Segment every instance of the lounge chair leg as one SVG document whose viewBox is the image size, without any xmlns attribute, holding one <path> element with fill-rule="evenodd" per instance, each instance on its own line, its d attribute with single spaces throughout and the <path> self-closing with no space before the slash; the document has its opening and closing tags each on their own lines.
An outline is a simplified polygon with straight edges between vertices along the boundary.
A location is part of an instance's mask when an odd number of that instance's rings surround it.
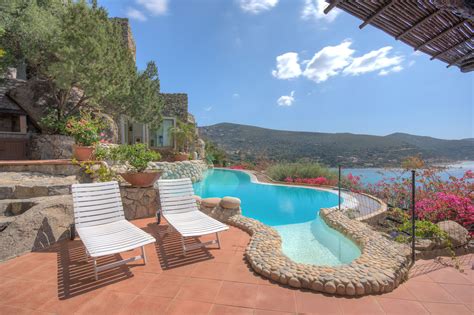
<svg viewBox="0 0 474 315">
<path fill-rule="evenodd" d="M 93 256 L 94 271 L 94 275 L 96 282 L 98 279 L 97 264 L 96 258 L 94 257 Z"/>
<path fill-rule="evenodd" d="M 220 243 L 219 235 L 218 232 L 216 232 L 216 236 L 218 248 L 219 250 L 221 248 Z"/>
<path fill-rule="evenodd" d="M 145 265 L 147 262 L 147 260 L 144 246 L 142 246 L 141 249 L 141 254 L 143 255 L 141 255 Z"/>
<path fill-rule="evenodd" d="M 183 251 L 183 256 L 186 256 L 186 249 L 185 245 L 184 238 L 185 237 L 181 236 L 182 247 Z"/>
</svg>

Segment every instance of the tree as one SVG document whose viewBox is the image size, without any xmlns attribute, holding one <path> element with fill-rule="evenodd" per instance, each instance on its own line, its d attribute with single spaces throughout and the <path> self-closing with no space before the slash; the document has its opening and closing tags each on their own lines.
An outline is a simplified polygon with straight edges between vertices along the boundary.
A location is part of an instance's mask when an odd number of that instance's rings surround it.
<svg viewBox="0 0 474 315">
<path fill-rule="evenodd" d="M 150 122 L 158 122 L 161 117 L 161 102 L 159 96 L 159 86 L 158 73 L 155 64 L 151 62 L 145 71 L 138 73 L 131 53 L 123 42 L 121 26 L 109 19 L 106 10 L 97 6 L 95 0 L 90 7 L 84 0 L 76 1 L 54 0 L 0 0 L 1 7 L 0 29 L 6 30 L 0 38 L 0 47 L 5 50 L 6 58 L 0 58 L 2 65 L 16 65 L 22 63 L 27 64 L 29 78 L 48 81 L 54 102 L 50 106 L 46 121 L 51 122 L 52 132 L 61 132 L 60 124 L 69 116 L 77 114 L 81 108 L 89 107 L 95 110 L 102 110 L 116 115 L 125 113 L 137 121 Z"/>
<path fill-rule="evenodd" d="M 188 152 L 189 146 L 196 138 L 196 133 L 195 126 L 192 124 L 183 122 L 178 120 L 176 126 L 170 128 L 170 132 L 175 139 L 177 146 L 178 152 Z"/>
<path fill-rule="evenodd" d="M 212 164 L 216 166 L 226 166 L 228 163 L 226 152 L 218 147 L 212 142 L 206 140 L 205 144 L 206 158 L 209 164 Z"/>
<path fill-rule="evenodd" d="M 415 169 L 421 169 L 425 167 L 425 163 L 424 162 L 420 156 L 409 156 L 402 161 L 402 168 L 406 170 Z"/>
<path fill-rule="evenodd" d="M 144 71 L 140 72 L 132 83 L 130 92 L 126 98 L 122 100 L 123 112 L 132 117 L 137 121 L 150 124 L 152 128 L 157 128 L 162 119 L 161 111 L 163 107 L 163 100 L 159 93 L 160 85 L 157 66 L 153 61 L 149 61 Z"/>
</svg>

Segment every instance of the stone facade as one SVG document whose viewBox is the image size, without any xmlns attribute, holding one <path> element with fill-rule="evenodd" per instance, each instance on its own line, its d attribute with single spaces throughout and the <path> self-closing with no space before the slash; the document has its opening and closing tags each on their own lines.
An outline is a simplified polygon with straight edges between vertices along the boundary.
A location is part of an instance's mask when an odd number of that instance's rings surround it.
<svg viewBox="0 0 474 315">
<path fill-rule="evenodd" d="M 159 203 L 159 197 L 158 190 L 153 187 L 145 188 L 140 188 L 132 187 L 123 183 L 120 187 L 125 216 L 127 220 L 130 220 L 155 216 L 158 209 Z"/>
<path fill-rule="evenodd" d="M 184 122 L 186 122 L 188 118 L 188 95 L 184 93 L 160 93 L 163 100 L 163 116 L 168 117 L 175 117 Z"/>
<path fill-rule="evenodd" d="M 121 27 L 124 46 L 128 48 L 132 54 L 135 61 L 136 59 L 136 47 L 132 32 L 130 26 L 128 18 L 121 18 L 115 17 L 117 18 L 111 18 L 112 21 L 116 23 Z"/>
<path fill-rule="evenodd" d="M 171 162 L 156 162 L 150 163 L 150 169 L 159 169 L 163 170 L 163 175 L 162 173 L 161 178 L 165 179 L 169 179 L 190 178 L 194 182 L 200 181 L 204 178 L 204 173 L 208 168 L 207 164 L 203 161 L 199 160 L 191 160 L 193 161 Z"/>
<path fill-rule="evenodd" d="M 30 141 L 30 158 L 34 160 L 41 160 L 64 159 L 70 159 L 72 156 L 72 150 L 74 143 L 74 141 L 72 137 L 61 135 L 35 134 L 32 134 Z"/>
</svg>

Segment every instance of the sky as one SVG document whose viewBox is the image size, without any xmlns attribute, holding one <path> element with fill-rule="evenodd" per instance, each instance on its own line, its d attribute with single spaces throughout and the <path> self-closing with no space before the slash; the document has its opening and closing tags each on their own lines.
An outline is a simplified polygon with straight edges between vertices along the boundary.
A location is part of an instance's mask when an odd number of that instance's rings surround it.
<svg viewBox="0 0 474 315">
<path fill-rule="evenodd" d="M 360 30 L 361 21 L 345 12 L 335 9 L 326 16 L 322 11 L 327 4 L 321 0 L 99 0 L 99 4 L 107 8 L 109 16 L 129 17 L 137 49 L 137 67 L 144 70 L 147 61 L 154 60 L 158 65 L 162 93 L 188 93 L 189 110 L 196 118 L 198 125 L 205 126 L 223 122 L 246 124 L 275 129 L 337 133 L 346 132 L 361 134 L 387 135 L 397 131 L 446 139 L 474 138 L 474 73 L 461 73 L 457 67 L 446 68 L 446 64 L 436 60 L 430 61 L 429 56 L 419 52 L 370 25 Z"/>
</svg>

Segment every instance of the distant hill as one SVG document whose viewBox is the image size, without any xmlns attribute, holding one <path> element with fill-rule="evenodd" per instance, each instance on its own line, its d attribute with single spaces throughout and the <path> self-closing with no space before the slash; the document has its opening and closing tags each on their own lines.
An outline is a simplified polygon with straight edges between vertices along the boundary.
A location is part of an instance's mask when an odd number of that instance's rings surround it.
<svg viewBox="0 0 474 315">
<path fill-rule="evenodd" d="M 274 130 L 252 126 L 228 123 L 218 124 L 199 128 L 200 135 L 205 139 L 213 142 L 226 151 L 230 158 L 236 162 L 242 159 L 251 160 L 262 158 L 280 161 L 298 161 L 302 160 L 317 161 L 332 166 L 340 164 L 347 166 L 364 166 L 369 167 L 398 166 L 405 157 L 419 154 L 428 162 L 447 162 L 463 160 L 474 160 L 474 139 L 450 140 L 445 140 L 422 136 L 418 136 L 402 133 L 396 133 L 385 136 L 362 135 L 347 133 L 327 133 Z"/>
</svg>

